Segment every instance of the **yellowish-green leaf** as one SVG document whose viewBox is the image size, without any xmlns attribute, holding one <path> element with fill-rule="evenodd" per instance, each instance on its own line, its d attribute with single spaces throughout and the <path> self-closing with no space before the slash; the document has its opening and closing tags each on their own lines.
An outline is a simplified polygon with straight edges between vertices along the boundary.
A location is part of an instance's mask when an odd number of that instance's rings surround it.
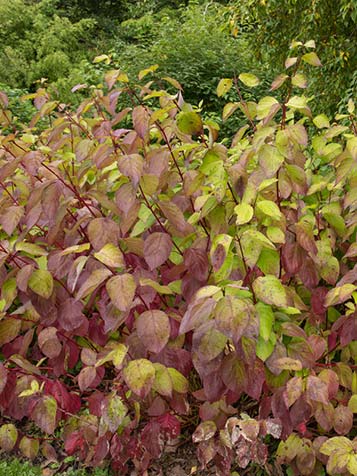
<svg viewBox="0 0 357 476">
<path fill-rule="evenodd" d="M 61 255 L 66 255 L 74 253 L 80 253 L 89 249 L 90 247 L 90 243 L 83 243 L 85 244 L 71 246 L 65 249 L 61 252 Z"/>
<path fill-rule="evenodd" d="M 330 127 L 330 125 L 328 117 L 324 114 L 320 114 L 313 119 L 313 122 L 317 128 L 321 129 Z"/>
<path fill-rule="evenodd" d="M 157 282 L 149 278 L 140 278 L 139 282 L 140 286 L 149 286 L 159 293 L 160 294 L 165 294 L 169 295 L 174 293 L 170 287 L 169 286 L 161 285 Z"/>
<path fill-rule="evenodd" d="M 326 307 L 333 306 L 340 303 L 344 302 L 351 297 L 352 293 L 357 289 L 357 286 L 356 286 L 352 284 L 348 283 L 341 286 L 337 287 L 330 290 L 327 294 L 325 298 L 325 304 L 324 304 Z"/>
<path fill-rule="evenodd" d="M 278 307 L 288 307 L 287 293 L 284 287 L 280 281 L 276 276 L 270 275 L 262 277 L 258 277 L 253 283 L 253 289 L 258 299 L 268 304 L 274 305 Z"/>
<path fill-rule="evenodd" d="M 320 60 L 315 52 L 309 52 L 311 53 L 307 53 L 302 56 L 302 60 L 307 63 L 313 66 L 321 67 L 322 65 L 321 61 Z"/>
<path fill-rule="evenodd" d="M 111 243 L 107 243 L 99 252 L 94 253 L 94 257 L 101 262 L 107 266 L 115 268 L 120 267 L 125 267 L 125 262 L 123 254 L 118 247 Z"/>
<path fill-rule="evenodd" d="M 123 274 L 115 276 L 108 280 L 106 284 L 106 288 L 110 298 L 113 303 L 118 309 L 122 311 L 126 311 L 130 306 L 134 298 L 136 289 L 136 285 L 134 277 L 128 273 Z"/>
<path fill-rule="evenodd" d="M 258 85 L 259 85 L 260 82 L 258 77 L 253 74 L 249 73 L 241 73 L 239 76 L 240 81 L 242 81 L 242 83 L 249 87 L 254 87 Z"/>
<path fill-rule="evenodd" d="M 31 275 L 28 281 L 28 285 L 31 290 L 45 299 L 47 299 L 52 295 L 53 289 L 53 277 L 49 271 L 40 269 L 35 269 Z"/>
<path fill-rule="evenodd" d="M 282 214 L 278 206 L 275 202 L 268 200 L 264 200 L 257 202 L 256 206 L 259 211 L 265 215 L 275 220 L 280 220 L 282 216 Z"/>
<path fill-rule="evenodd" d="M 180 131 L 185 134 L 192 135 L 197 135 L 201 133 L 203 129 L 203 125 L 202 120 L 200 116 L 197 112 L 191 111 L 181 111 L 176 117 L 177 126 Z"/>
<path fill-rule="evenodd" d="M 232 88 L 233 84 L 233 80 L 229 78 L 224 78 L 220 80 L 217 87 L 217 96 L 220 97 L 224 95 Z"/>
<path fill-rule="evenodd" d="M 234 213 L 237 215 L 236 222 L 237 225 L 240 225 L 248 223 L 252 218 L 254 214 L 254 210 L 252 206 L 248 204 L 244 203 L 239 203 L 241 204 L 236 205 L 234 209 Z"/>
<path fill-rule="evenodd" d="M 31 243 L 30 243 L 23 241 L 24 242 L 20 242 L 16 243 L 15 248 L 16 251 L 22 251 L 29 254 L 29 255 L 36 256 L 45 256 L 49 253 L 48 252 L 38 245 Z"/>
</svg>

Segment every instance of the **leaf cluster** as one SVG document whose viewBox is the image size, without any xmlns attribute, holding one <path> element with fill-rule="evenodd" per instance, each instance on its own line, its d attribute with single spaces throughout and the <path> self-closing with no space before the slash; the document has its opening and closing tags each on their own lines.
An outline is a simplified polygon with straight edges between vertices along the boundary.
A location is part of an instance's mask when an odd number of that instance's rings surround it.
<svg viewBox="0 0 357 476">
<path fill-rule="evenodd" d="M 271 94 L 256 101 L 245 99 L 243 89 L 258 87 L 260 78 L 245 71 L 217 82 L 217 93 L 222 99 L 235 90 L 239 100 L 224 105 L 223 120 L 239 112 L 246 120 L 230 141 L 220 135 L 219 126 L 185 101 L 180 83 L 172 77 L 154 78 L 155 66 L 141 71 L 137 82 L 116 68 L 105 73 L 103 87 L 94 89 L 78 107 L 72 110 L 52 99 L 44 87 L 28 97 L 37 109 L 28 125 L 13 124 L 7 94 L 0 93 L 0 226 L 0 357 L 0 447 L 5 451 L 17 450 L 32 460 L 40 453 L 50 462 L 59 458 L 58 442 L 62 442 L 65 453 L 94 468 L 108 461 L 119 474 L 144 473 L 168 448 L 177 445 L 183 432 L 190 431 L 202 469 L 214 464 L 218 475 L 228 476 L 232 468 L 247 468 L 251 463 L 273 474 L 288 464 L 295 475 L 338 474 L 357 474 L 354 416 L 357 411 L 357 334 L 356 289 L 357 129 L 354 103 L 351 99 L 345 116 L 312 115 L 301 65 L 321 67 L 313 41 L 293 45 L 298 53 L 286 60 L 285 69 L 271 84 Z M 107 61 L 105 54 L 95 61 Z"/>
</svg>

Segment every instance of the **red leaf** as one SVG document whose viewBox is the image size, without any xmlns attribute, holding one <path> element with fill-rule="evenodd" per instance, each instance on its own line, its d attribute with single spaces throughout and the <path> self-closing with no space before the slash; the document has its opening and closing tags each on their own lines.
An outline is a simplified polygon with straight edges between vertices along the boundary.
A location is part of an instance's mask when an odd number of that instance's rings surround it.
<svg viewBox="0 0 357 476">
<path fill-rule="evenodd" d="M 163 311 L 157 310 L 150 310 L 144 312 L 137 318 L 136 325 L 138 335 L 146 348 L 151 352 L 158 353 L 164 348 L 168 341 L 170 336 L 170 325 L 168 317 Z"/>
<path fill-rule="evenodd" d="M 149 119 L 150 117 L 145 107 L 144 107 L 140 105 L 140 106 L 135 107 L 132 112 L 132 116 L 134 128 L 140 138 L 145 139 L 149 129 Z"/>
<path fill-rule="evenodd" d="M 156 421 L 159 423 L 160 427 L 160 431 L 162 431 L 168 438 L 173 439 L 177 438 L 180 434 L 181 426 L 180 422 L 177 417 L 169 413 L 165 413 L 157 418 Z"/>
<path fill-rule="evenodd" d="M 320 402 L 326 404 L 329 402 L 328 393 L 328 388 L 325 382 L 324 382 L 318 377 L 310 375 L 307 379 L 306 390 L 306 396 L 311 400 Z"/>
<path fill-rule="evenodd" d="M 295 274 L 299 271 L 303 264 L 305 258 L 303 249 L 296 243 L 286 243 L 282 248 L 282 261 L 284 268 L 288 273 Z"/>
<path fill-rule="evenodd" d="M 40 399 L 32 411 L 31 416 L 33 420 L 41 430 L 51 435 L 55 430 L 56 426 L 57 404 L 56 400 L 51 396 L 46 395 L 40 398 Z"/>
<path fill-rule="evenodd" d="M 319 283 L 319 278 L 320 280 L 315 264 L 311 258 L 307 256 L 305 256 L 303 265 L 300 269 L 298 273 L 298 275 L 306 287 L 310 289 L 317 287 Z"/>
<path fill-rule="evenodd" d="M 328 291 L 328 289 L 323 287 L 319 287 L 315 289 L 314 289 L 311 296 L 311 304 L 313 312 L 318 315 L 324 315 L 326 311 L 326 307 L 324 305 L 325 298 Z"/>
<path fill-rule="evenodd" d="M 0 393 L 2 393 L 6 385 L 7 379 L 8 370 L 6 369 L 2 363 L 0 363 Z"/>
<path fill-rule="evenodd" d="M 132 208 L 136 201 L 136 193 L 131 183 L 125 183 L 120 187 L 116 193 L 115 197 L 115 201 L 119 209 L 120 209 L 126 216 L 131 208 Z"/>
<path fill-rule="evenodd" d="M 67 298 L 59 308 L 59 313 L 58 320 L 62 328 L 66 331 L 71 332 L 78 328 L 82 325 L 86 318 L 82 312 L 84 307 L 82 303 L 78 301 L 73 298 Z"/>
<path fill-rule="evenodd" d="M 169 257 L 173 246 L 171 238 L 167 233 L 156 232 L 151 234 L 146 239 L 144 243 L 144 256 L 145 260 L 149 266 L 150 270 L 153 270 L 163 264 Z"/>
<path fill-rule="evenodd" d="M 170 223 L 177 231 L 185 236 L 186 235 L 194 231 L 193 226 L 187 223 L 183 214 L 180 208 L 172 202 L 160 201 L 159 206 L 163 213 Z"/>
<path fill-rule="evenodd" d="M 334 421 L 333 425 L 335 430 L 337 434 L 341 435 L 345 435 L 349 433 L 352 428 L 353 424 L 353 412 L 346 406 L 342 405 L 338 405 L 335 409 L 334 414 Z"/>
<path fill-rule="evenodd" d="M 137 186 L 140 180 L 141 176 L 143 172 L 144 162 L 142 157 L 138 154 L 131 154 L 129 155 L 124 155 L 119 157 L 118 162 L 118 166 L 121 173 L 125 176 L 131 179 L 131 180 L 135 188 Z"/>
<path fill-rule="evenodd" d="M 112 220 L 107 218 L 96 218 L 91 220 L 88 226 L 88 235 L 90 242 L 93 247 L 95 251 L 99 251 L 108 243 L 112 244 L 117 245 L 118 241 L 119 233 L 119 225 Z"/>
<path fill-rule="evenodd" d="M 57 329 L 54 327 L 49 327 L 42 330 L 38 336 L 38 343 L 40 348 L 44 355 L 50 358 L 56 358 L 61 352 L 62 346 L 57 336 Z"/>
<path fill-rule="evenodd" d="M 246 369 L 243 362 L 239 359 L 237 355 L 232 353 L 224 358 L 222 365 L 221 372 L 223 381 L 228 388 L 238 394 L 242 393 L 245 389 L 247 384 L 247 374 Z"/>
<path fill-rule="evenodd" d="M 76 431 L 74 432 L 69 434 L 69 435 L 65 440 L 65 450 L 68 455 L 72 455 L 78 450 L 82 450 L 85 446 L 85 440 L 83 435 L 80 431 Z"/>
<path fill-rule="evenodd" d="M 184 251 L 184 263 L 186 268 L 193 276 L 197 280 L 202 282 L 206 282 L 208 278 L 209 270 L 209 262 L 207 254 L 205 250 L 194 248 L 189 248 Z"/>
<path fill-rule="evenodd" d="M 11 206 L 7 208 L 5 214 L 0 216 L 0 223 L 3 229 L 7 234 L 7 235 L 11 236 L 18 225 L 20 221 L 24 214 L 24 208 L 21 206 Z"/>
<path fill-rule="evenodd" d="M 96 368 L 93 366 L 87 366 L 89 367 L 84 367 L 80 372 L 78 376 L 78 383 L 79 387 L 82 392 L 92 385 L 97 376 Z"/>
</svg>

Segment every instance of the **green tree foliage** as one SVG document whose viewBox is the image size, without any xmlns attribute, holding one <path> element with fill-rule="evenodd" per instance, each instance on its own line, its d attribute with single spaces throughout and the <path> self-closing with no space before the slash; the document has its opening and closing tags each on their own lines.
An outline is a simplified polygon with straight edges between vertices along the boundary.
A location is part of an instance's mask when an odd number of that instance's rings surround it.
<svg viewBox="0 0 357 476">
<path fill-rule="evenodd" d="M 251 43 L 256 55 L 260 56 L 264 62 L 268 62 L 271 68 L 275 70 L 279 69 L 284 62 L 287 49 L 293 40 L 299 40 L 305 42 L 313 37 L 316 41 L 324 69 L 317 72 L 312 72 L 311 77 L 315 94 L 320 104 L 332 111 L 341 101 L 346 104 L 348 97 L 352 97 L 352 91 L 356 92 L 356 79 L 353 75 L 357 68 L 357 4 L 355 0 L 316 0 L 312 2 L 301 0 L 246 0 L 242 2 L 233 0 L 230 5 L 239 27 L 241 22 L 247 27 L 254 39 Z"/>
<path fill-rule="evenodd" d="M 88 47 L 95 45 L 92 39 L 95 29 L 95 19 L 83 19 L 73 24 L 68 18 L 62 18 L 54 12 L 48 12 L 48 2 L 41 2 L 37 4 L 28 4 L 22 0 L 0 0 L 0 16 L 1 20 L 0 39 L 0 81 L 14 87 L 31 87 L 32 83 L 41 78 L 46 78 L 51 82 L 67 75 L 75 63 L 89 55 Z"/>
</svg>

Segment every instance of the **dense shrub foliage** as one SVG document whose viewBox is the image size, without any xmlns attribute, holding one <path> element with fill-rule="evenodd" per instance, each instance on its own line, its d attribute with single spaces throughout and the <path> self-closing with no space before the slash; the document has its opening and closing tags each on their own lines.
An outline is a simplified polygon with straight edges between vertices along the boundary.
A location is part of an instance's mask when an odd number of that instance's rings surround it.
<svg viewBox="0 0 357 476">
<path fill-rule="evenodd" d="M 307 82 L 300 65 L 321 66 L 312 42 L 294 45 L 295 55 L 286 60 L 286 70 L 273 81 L 271 95 L 247 102 L 241 90 L 258 86 L 259 78 L 246 72 L 218 81 L 218 97 L 236 93 L 239 100 L 225 104 L 223 118 L 243 112 L 247 121 L 230 140 L 222 137 L 215 121 L 206 120 L 182 96 L 180 83 L 168 76 L 152 82 L 153 67 L 138 74 L 149 81 L 141 87 L 120 70 L 107 71 L 103 88 L 94 89 L 75 111 L 52 99 L 43 87 L 31 96 L 37 111 L 27 126 L 14 125 L 6 94 L 1 93 L 0 180 L 0 281 L 1 285 L 0 446 L 5 451 L 18 450 L 31 459 L 41 453 L 48 461 L 59 457 L 58 444 L 62 441 L 66 455 L 76 455 L 86 466 L 97 466 L 109 461 L 118 474 L 142 474 L 182 437 L 192 436 L 202 468 L 214 465 L 218 475 L 229 475 L 231 470 L 249 467 L 250 475 L 262 468 L 267 474 L 330 475 L 357 475 L 357 443 L 353 421 L 357 408 L 356 226 L 357 188 L 357 134 L 353 100 L 348 103 L 348 113 L 331 118 L 323 114 L 313 117 L 304 90 Z"/>
</svg>

